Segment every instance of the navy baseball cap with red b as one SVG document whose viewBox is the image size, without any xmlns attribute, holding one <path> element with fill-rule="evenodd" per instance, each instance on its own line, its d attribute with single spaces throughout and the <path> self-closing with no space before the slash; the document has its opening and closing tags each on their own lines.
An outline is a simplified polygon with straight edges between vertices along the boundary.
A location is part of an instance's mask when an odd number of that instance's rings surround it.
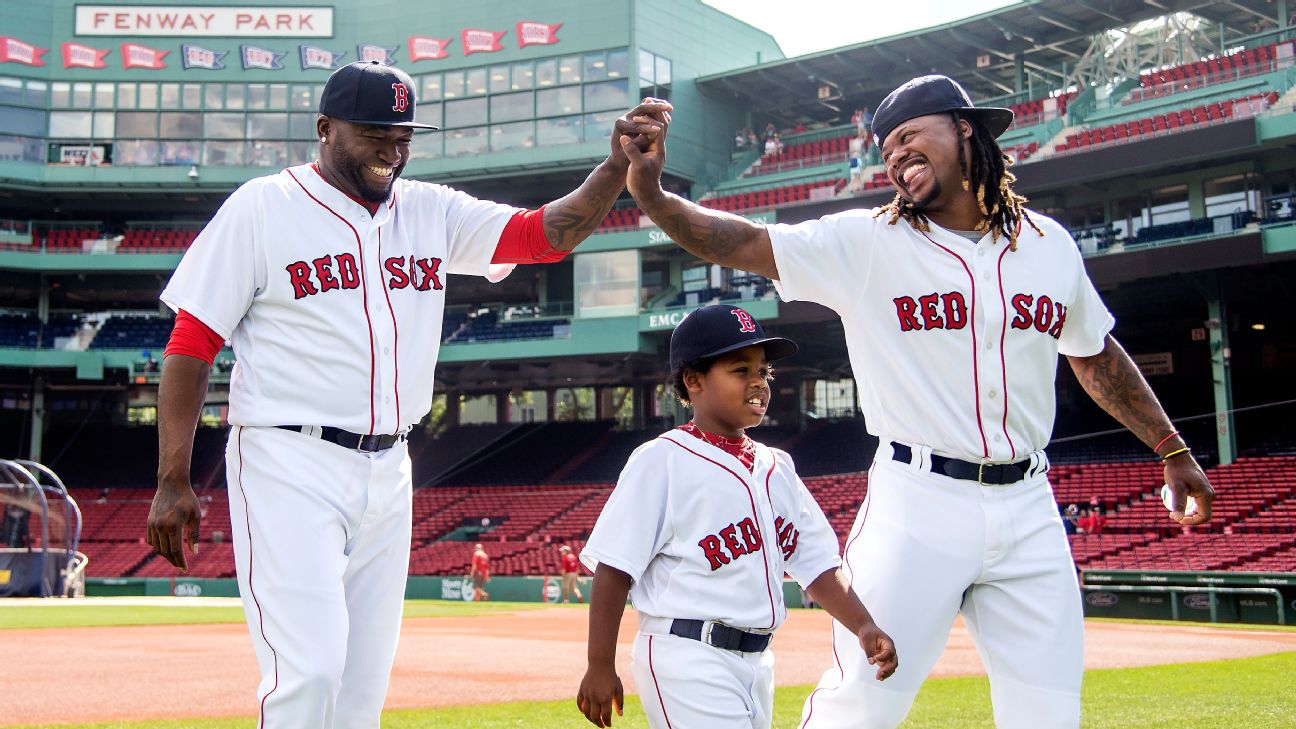
<svg viewBox="0 0 1296 729">
<path fill-rule="evenodd" d="M 409 127 L 435 130 L 439 127 L 415 121 L 416 87 L 410 76 L 399 69 L 374 61 L 358 61 L 338 68 L 327 80 L 320 100 L 319 113 L 334 119 L 364 125 Z"/>
<path fill-rule="evenodd" d="M 679 369 L 681 365 L 717 356 L 753 345 L 765 345 L 766 359 L 771 362 L 796 354 L 798 347 L 792 340 L 780 337 L 766 337 L 762 325 L 744 309 L 731 305 L 717 304 L 699 308 L 688 314 L 676 327 L 672 335 L 670 345 L 670 362 L 672 370 Z"/>
</svg>

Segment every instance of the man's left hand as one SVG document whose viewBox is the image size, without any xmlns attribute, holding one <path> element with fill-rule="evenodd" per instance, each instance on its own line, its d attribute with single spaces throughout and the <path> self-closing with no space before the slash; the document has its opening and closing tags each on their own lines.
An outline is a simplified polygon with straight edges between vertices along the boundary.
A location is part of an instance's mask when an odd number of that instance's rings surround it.
<svg viewBox="0 0 1296 729">
<path fill-rule="evenodd" d="M 1183 454 L 1169 458 L 1164 467 L 1164 478 L 1171 491 L 1171 509 L 1170 518 L 1183 526 L 1193 526 L 1203 524 L 1210 520 L 1215 493 L 1206 476 L 1191 454 Z M 1185 513 L 1188 496 L 1196 500 L 1196 510 L 1190 513 Z"/>
</svg>

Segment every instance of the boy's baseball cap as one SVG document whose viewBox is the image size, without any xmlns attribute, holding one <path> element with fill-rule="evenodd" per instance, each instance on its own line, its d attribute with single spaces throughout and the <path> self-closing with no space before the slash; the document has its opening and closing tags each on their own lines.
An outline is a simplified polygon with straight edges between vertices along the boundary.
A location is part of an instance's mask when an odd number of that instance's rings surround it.
<svg viewBox="0 0 1296 729">
<path fill-rule="evenodd" d="M 873 128 L 879 147 L 885 142 L 888 135 L 903 122 L 921 116 L 958 111 L 968 118 L 975 119 L 985 126 L 995 139 L 1010 127 L 1015 115 L 1009 108 L 975 107 L 966 92 L 957 82 L 943 75 L 929 75 L 912 79 L 891 92 L 880 104 L 873 118 Z"/>
<path fill-rule="evenodd" d="M 402 71 L 374 60 L 353 62 L 334 71 L 327 81 L 320 99 L 319 114 L 343 121 L 364 125 L 408 127 L 437 130 L 437 126 L 415 122 L 416 86 L 409 75 Z"/>
<path fill-rule="evenodd" d="M 686 363 L 717 356 L 746 347 L 764 344 L 767 360 L 772 362 L 795 354 L 798 348 L 791 340 L 780 337 L 765 337 L 762 325 L 744 309 L 731 305 L 717 304 L 699 308 L 688 314 L 676 327 L 672 335 L 670 345 L 670 363 L 673 370 Z"/>
</svg>

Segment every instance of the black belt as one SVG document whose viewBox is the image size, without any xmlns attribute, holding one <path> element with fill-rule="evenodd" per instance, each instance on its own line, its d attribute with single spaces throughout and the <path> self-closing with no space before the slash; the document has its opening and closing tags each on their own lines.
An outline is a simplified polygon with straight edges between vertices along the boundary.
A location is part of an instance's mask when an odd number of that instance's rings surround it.
<svg viewBox="0 0 1296 729">
<path fill-rule="evenodd" d="M 751 633 L 740 629 L 709 621 L 685 619 L 673 619 L 669 633 L 676 636 L 700 641 L 721 649 L 752 653 L 758 653 L 764 651 L 772 638 L 772 633 Z M 707 630 L 704 637 L 704 626 Z"/>
<path fill-rule="evenodd" d="M 934 454 L 930 454 L 931 472 L 943 474 L 952 478 L 991 485 L 1003 485 L 1015 483 L 1024 479 L 1031 466 L 1031 458 L 1014 463 L 1006 464 L 988 464 L 964 461 Z M 908 445 L 892 442 L 892 460 L 912 465 L 913 457 L 912 448 Z"/>
<path fill-rule="evenodd" d="M 365 435 L 354 433 L 330 426 L 281 425 L 276 427 L 282 429 L 303 434 L 337 444 L 345 448 L 367 453 L 373 453 L 385 450 L 406 439 L 406 433 L 397 434 Z"/>
</svg>

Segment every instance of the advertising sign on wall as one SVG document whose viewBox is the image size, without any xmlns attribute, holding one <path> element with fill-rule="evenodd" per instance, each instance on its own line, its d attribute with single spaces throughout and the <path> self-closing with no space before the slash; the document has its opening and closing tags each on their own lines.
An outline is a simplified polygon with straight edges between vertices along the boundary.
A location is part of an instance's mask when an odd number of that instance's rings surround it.
<svg viewBox="0 0 1296 729">
<path fill-rule="evenodd" d="M 207 7 L 135 5 L 77 5 L 75 20 L 75 34 L 83 36 L 187 36 L 260 37 L 333 37 L 333 7 Z"/>
</svg>

